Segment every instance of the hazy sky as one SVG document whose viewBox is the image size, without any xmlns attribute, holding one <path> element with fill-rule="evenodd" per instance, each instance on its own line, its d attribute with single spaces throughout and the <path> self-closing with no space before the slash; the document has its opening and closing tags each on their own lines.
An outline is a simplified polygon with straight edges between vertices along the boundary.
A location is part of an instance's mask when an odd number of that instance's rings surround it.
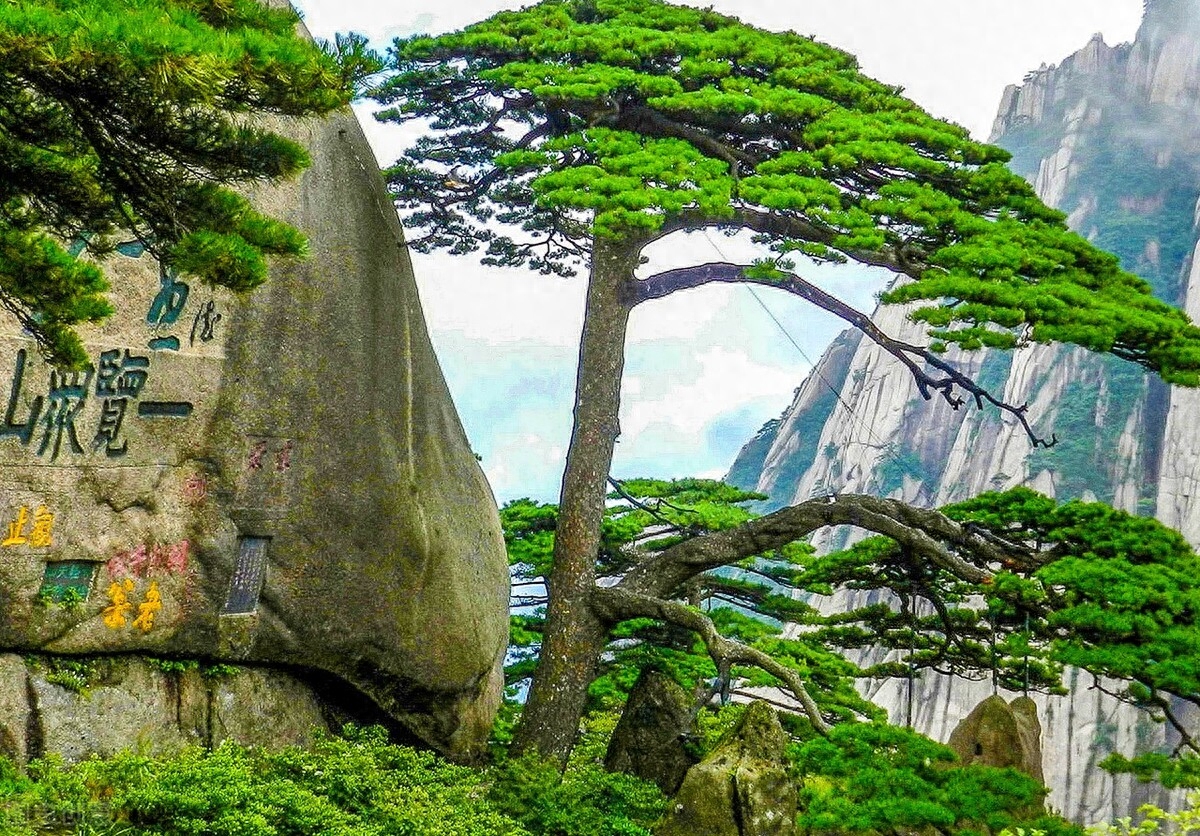
<svg viewBox="0 0 1200 836">
<path fill-rule="evenodd" d="M 781 413 L 817 355 L 840 328 L 840 322 L 785 294 L 760 290 L 757 298 L 743 288 L 721 287 L 697 290 L 638 308 L 632 321 L 621 418 L 622 434 L 613 469 L 619 476 L 721 475 L 739 448 L 764 421 Z M 468 433 L 500 501 L 522 496 L 551 499 L 556 495 L 569 428 L 583 293 L 582 282 L 481 267 L 473 259 L 439 255 L 413 257 L 431 334 Z M 1003 89 L 1043 63 L 1058 63 L 1101 31 L 1110 45 L 1132 39 L 1142 10 L 1142 0 L 811 0 L 795 3 L 759 0 L 711 0 L 712 7 L 764 28 L 794 30 L 855 53 L 866 73 L 889 83 L 903 85 L 908 95 L 935 115 L 958 122 L 986 140 Z M 397 36 L 455 29 L 517 4 L 500 0 L 408 0 L 400 5 L 368 0 L 295 0 L 316 37 L 357 30 L 382 46 Z M 652 266 L 746 257 L 750 245 L 720 237 L 693 236 L 687 242 L 656 252 Z M 810 277 L 860 307 L 870 308 L 882 277 L 833 267 Z M 381 163 L 393 161 L 404 142 L 397 128 L 376 124 L 363 120 Z M 801 348 L 796 350 L 761 305 L 766 304 Z"/>
</svg>

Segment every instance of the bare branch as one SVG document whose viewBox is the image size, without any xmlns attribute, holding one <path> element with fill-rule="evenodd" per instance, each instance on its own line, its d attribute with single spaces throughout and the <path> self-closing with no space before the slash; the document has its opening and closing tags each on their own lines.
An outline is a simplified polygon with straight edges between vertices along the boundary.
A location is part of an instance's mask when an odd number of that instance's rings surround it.
<svg viewBox="0 0 1200 836">
<path fill-rule="evenodd" d="M 767 653 L 726 638 L 720 634 L 711 620 L 702 613 L 683 604 L 655 597 L 635 594 L 618 588 L 596 587 L 590 599 L 592 610 L 603 620 L 613 623 L 630 618 L 643 617 L 653 618 L 693 630 L 701 637 L 710 656 L 720 670 L 725 670 L 732 664 L 752 665 L 760 668 L 778 679 L 804 708 L 805 714 L 818 732 L 827 736 L 829 727 L 796 671 L 783 665 Z"/>
<path fill-rule="evenodd" d="M 681 231 L 697 231 L 708 228 L 731 230 L 745 229 L 781 240 L 795 240 L 827 245 L 856 262 L 869 266 L 879 267 L 918 279 L 931 267 L 921 258 L 909 258 L 896 247 L 886 246 L 876 250 L 843 249 L 835 246 L 839 237 L 843 234 L 841 230 L 818 224 L 799 215 L 778 211 L 761 211 L 738 205 L 732 215 L 721 217 L 696 210 L 685 210 L 667 217 L 655 235 L 656 239 Z"/>
<path fill-rule="evenodd" d="M 1141 700 L 1142 703 L 1149 702 L 1162 711 L 1162 719 L 1174 728 L 1180 739 L 1172 753 L 1172 757 L 1177 757 L 1186 749 L 1200 755 L 1200 742 L 1176 713 L 1169 698 L 1163 696 L 1154 688 L 1146 683 L 1142 682 L 1151 692 L 1150 700 Z M 1138 704 L 1128 694 L 1115 691 L 1104 686 L 1099 676 L 1092 674 L 1093 684 L 1091 688 L 1123 702 Z M 1184 698 L 1191 703 L 1195 700 Z"/>
<path fill-rule="evenodd" d="M 649 136 L 672 137 L 685 140 L 704 152 L 726 162 L 735 181 L 742 167 L 752 171 L 760 160 L 740 149 L 720 141 L 705 131 L 672 119 L 644 105 L 623 109 L 616 121 L 616 127 Z"/>
<path fill-rule="evenodd" d="M 616 494 L 636 508 L 643 511 L 672 531 L 680 531 L 679 526 L 668 518 L 664 516 L 656 509 L 652 508 L 626 491 L 622 482 L 610 476 L 607 481 Z M 657 531 L 654 536 L 661 536 Z"/>
<path fill-rule="evenodd" d="M 717 262 L 666 271 L 630 284 L 627 289 L 628 301 L 633 304 L 664 297 L 679 290 L 697 287 L 711 283 L 748 283 L 783 289 L 837 316 L 856 328 L 902 363 L 912 375 L 923 398 L 928 401 L 938 394 L 957 411 L 966 401 L 955 390 L 967 392 L 975 400 L 977 408 L 982 409 L 985 401 L 1014 416 L 1021 425 L 1034 446 L 1051 447 L 1058 441 L 1055 435 L 1048 442 L 1034 432 L 1026 416 L 1028 405 L 1015 406 L 999 399 L 926 347 L 897 340 L 879 329 L 870 317 L 795 274 L 785 273 L 773 278 L 759 278 L 746 275 L 747 266 L 721 262 Z M 945 376 L 939 377 L 930 374 L 918 360 L 936 369 Z"/>
<path fill-rule="evenodd" d="M 521 608 L 541 606 L 545 606 L 549 601 L 548 596 L 512 596 L 510 599 L 510 608 Z"/>
</svg>

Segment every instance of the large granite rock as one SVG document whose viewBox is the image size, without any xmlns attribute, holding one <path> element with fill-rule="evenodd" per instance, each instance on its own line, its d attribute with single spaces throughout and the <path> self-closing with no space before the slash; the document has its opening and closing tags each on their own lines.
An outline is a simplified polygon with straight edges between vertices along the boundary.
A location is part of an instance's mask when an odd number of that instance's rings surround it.
<svg viewBox="0 0 1200 836">
<path fill-rule="evenodd" d="M 787 738 L 773 709 L 765 702 L 757 701 L 750 704 L 739 722 L 707 757 L 689 770 L 669 812 L 655 832 L 656 836 L 789 836 L 794 834 L 797 809 L 797 788 L 787 774 L 784 757 Z"/>
<path fill-rule="evenodd" d="M 59 654 L 146 654 L 320 670 L 350 685 L 413 734 L 447 753 L 468 755 L 484 741 L 501 694 L 500 665 L 507 641 L 507 566 L 493 498 L 464 435 L 427 335 L 400 226 L 358 123 L 349 113 L 325 121 L 289 121 L 283 129 L 308 147 L 314 163 L 297 181 L 257 192 L 257 205 L 294 223 L 310 237 L 311 256 L 303 262 L 273 265 L 268 283 L 244 298 L 174 277 L 131 243 L 107 262 L 116 315 L 83 335 L 94 364 L 86 372 L 63 374 L 47 367 L 15 319 L 0 314 L 0 648 Z"/>
</svg>

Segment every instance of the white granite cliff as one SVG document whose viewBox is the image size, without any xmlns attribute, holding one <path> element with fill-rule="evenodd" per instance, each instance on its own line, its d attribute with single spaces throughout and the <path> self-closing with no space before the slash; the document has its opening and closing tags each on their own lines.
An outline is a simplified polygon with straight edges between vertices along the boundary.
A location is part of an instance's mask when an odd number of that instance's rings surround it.
<svg viewBox="0 0 1200 836">
<path fill-rule="evenodd" d="M 744 447 L 729 478 L 770 495 L 774 508 L 832 491 L 879 493 L 923 505 L 940 505 L 987 490 L 1026 485 L 1059 498 L 1101 499 L 1133 513 L 1154 513 L 1200 547 L 1200 391 L 1172 389 L 1125 363 L 1055 346 L 949 356 L 1010 403 L 1029 403 L 1028 418 L 1039 433 L 1061 439 L 1052 450 L 1035 449 L 1019 424 L 994 410 L 953 412 L 943 401 L 923 402 L 906 371 L 875 345 L 848 331 L 828 350 L 784 414 Z M 1150 281 L 1158 294 L 1200 318 L 1200 42 L 1200 4 L 1194 0 L 1148 0 L 1143 23 L 1134 42 L 1110 48 L 1099 35 L 1057 66 L 1038 69 L 1004 92 L 992 140 L 1014 152 L 1013 168 L 1033 181 L 1044 200 L 1068 213 L 1072 227 L 1122 257 L 1125 266 Z M 1164 745 L 1166 730 L 1091 688 L 1089 675 L 1080 674 L 1070 697 L 1038 698 L 1051 806 L 1078 822 L 1095 823 L 1130 814 L 1144 801 L 1168 802 L 1160 790 L 1106 774 L 1095 766 L 1107 753 Z M 930 678 L 921 684 L 913 702 L 916 728 L 942 740 L 991 691 L 991 684 Z M 883 330 L 908 341 L 921 334 L 900 308 L 883 308 L 873 317 Z M 883 683 L 873 697 L 902 722 L 908 705 L 905 683 Z M 824 532 L 817 545 L 841 546 L 849 535 L 845 530 Z"/>
</svg>

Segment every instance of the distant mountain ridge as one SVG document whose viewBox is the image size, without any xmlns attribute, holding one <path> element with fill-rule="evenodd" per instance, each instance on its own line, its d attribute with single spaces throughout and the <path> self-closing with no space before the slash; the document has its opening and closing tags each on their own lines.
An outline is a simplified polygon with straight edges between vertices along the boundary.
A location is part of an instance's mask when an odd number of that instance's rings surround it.
<svg viewBox="0 0 1200 836">
<path fill-rule="evenodd" d="M 1039 434 L 1060 439 L 1052 449 L 1035 449 L 1018 422 L 993 410 L 952 409 L 942 400 L 922 401 L 906 369 L 856 331 L 846 331 L 830 346 L 780 418 L 768 423 L 743 447 L 728 474 L 734 484 L 766 493 L 775 508 L 833 491 L 888 495 L 921 505 L 942 505 L 988 490 L 1027 485 L 1054 497 L 1099 499 L 1134 513 L 1153 514 L 1200 546 L 1200 393 L 1167 386 L 1128 363 L 1057 345 L 950 355 L 951 360 L 1010 403 L 1029 405 L 1028 418 Z M 1147 0 L 1143 22 L 1134 41 L 1110 48 L 1099 35 L 1059 65 L 1037 69 L 1003 95 L 991 140 L 1013 152 L 1012 167 L 1033 182 L 1044 200 L 1068 213 L 1072 228 L 1120 256 L 1126 268 L 1149 280 L 1158 295 L 1200 318 L 1200 5 L 1193 0 Z M 1094 823 L 1133 812 L 1150 790 L 1100 773 L 1094 766 L 1109 751 L 1165 743 L 1165 732 L 1083 686 L 1067 699 L 1041 702 L 1051 803 L 1075 820 Z M 924 683 L 918 702 L 917 727 L 942 741 L 991 686 L 930 680 Z M 906 320 L 904 308 L 877 309 L 873 319 L 884 331 L 906 341 L 922 342 L 922 329 Z M 875 698 L 901 716 L 902 685 L 886 683 Z M 849 533 L 843 530 L 823 532 L 818 546 L 841 546 Z"/>
</svg>

